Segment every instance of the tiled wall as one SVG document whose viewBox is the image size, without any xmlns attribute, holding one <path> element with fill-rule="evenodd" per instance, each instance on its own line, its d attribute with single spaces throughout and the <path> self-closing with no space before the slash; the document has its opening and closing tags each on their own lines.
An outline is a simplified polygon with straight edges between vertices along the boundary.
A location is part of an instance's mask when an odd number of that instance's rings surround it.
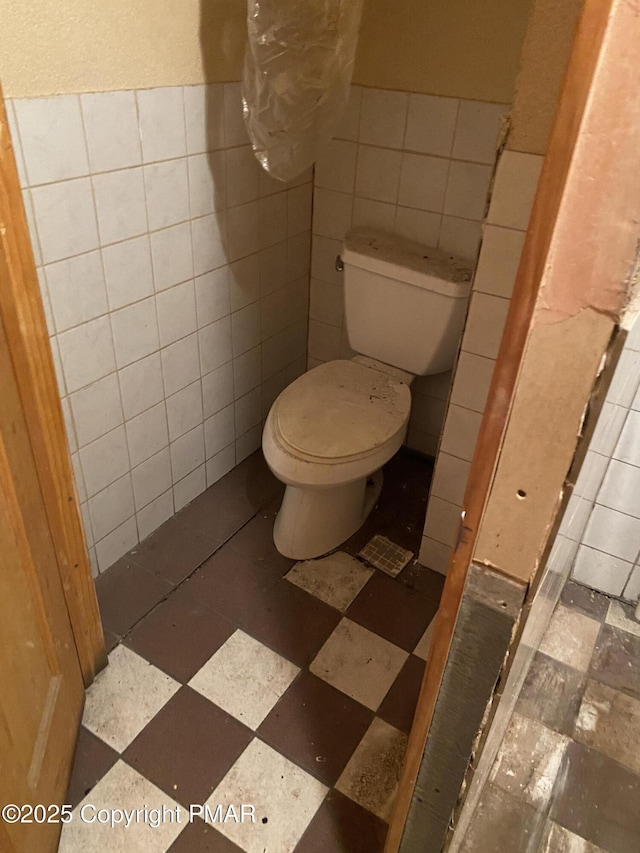
<svg viewBox="0 0 640 853">
<path fill-rule="evenodd" d="M 500 158 L 493 187 L 489 211 L 483 232 L 482 243 L 472 290 L 472 295 L 453 383 L 428 503 L 424 534 L 419 558 L 421 563 L 437 571 L 446 572 L 458 526 L 468 475 L 516 274 L 542 160 L 540 156 L 505 150 Z"/>
<path fill-rule="evenodd" d="M 340 253 L 342 239 L 351 226 L 370 226 L 455 253 L 472 261 L 476 258 L 499 131 L 509 106 L 353 86 L 347 113 L 339 131 L 317 163 L 315 175 L 309 343 L 309 366 L 336 358 L 352 356 L 344 329 L 342 275 L 335 271 L 335 257 Z M 452 374 L 420 378 L 414 385 L 412 416 L 408 439 L 409 446 L 435 456 Z"/>
<path fill-rule="evenodd" d="M 262 419 L 279 390 L 306 368 L 311 199 L 311 173 L 289 186 L 273 181 L 260 169 L 250 149 L 243 124 L 238 83 L 64 96 L 8 102 L 9 116 L 51 338 L 86 533 L 94 570 L 101 571 L 260 445 Z"/>
<path fill-rule="evenodd" d="M 571 573 L 575 580 L 597 590 L 635 602 L 640 596 L 640 324 L 636 323 L 626 342 L 591 442 L 579 480 L 572 501 L 576 512 L 588 519 Z"/>
</svg>

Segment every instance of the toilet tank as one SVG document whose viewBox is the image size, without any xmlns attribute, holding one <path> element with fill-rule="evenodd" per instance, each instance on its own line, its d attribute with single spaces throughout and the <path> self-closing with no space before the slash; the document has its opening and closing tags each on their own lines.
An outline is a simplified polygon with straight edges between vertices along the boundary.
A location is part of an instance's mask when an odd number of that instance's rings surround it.
<svg viewBox="0 0 640 853">
<path fill-rule="evenodd" d="M 346 326 L 350 347 L 359 353 L 417 375 L 437 374 L 452 369 L 465 318 L 473 271 L 468 262 L 437 249 L 410 242 L 398 237 L 364 229 L 354 229 L 345 236 L 342 257 L 344 273 L 345 311 Z"/>
</svg>

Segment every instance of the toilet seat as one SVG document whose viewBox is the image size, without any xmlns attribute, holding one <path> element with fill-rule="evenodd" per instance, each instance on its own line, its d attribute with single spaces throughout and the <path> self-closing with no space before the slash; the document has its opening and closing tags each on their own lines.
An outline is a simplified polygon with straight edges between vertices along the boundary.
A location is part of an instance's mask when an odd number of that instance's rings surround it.
<svg viewBox="0 0 640 853">
<path fill-rule="evenodd" d="M 410 414 L 411 396 L 409 387 L 391 367 L 388 373 L 369 363 L 352 360 L 335 360 L 318 366 L 299 377 L 281 393 L 271 408 L 264 430 L 263 445 L 266 460 L 276 475 L 286 482 L 323 487 L 346 483 L 368 475 L 387 461 L 402 444 Z"/>
</svg>

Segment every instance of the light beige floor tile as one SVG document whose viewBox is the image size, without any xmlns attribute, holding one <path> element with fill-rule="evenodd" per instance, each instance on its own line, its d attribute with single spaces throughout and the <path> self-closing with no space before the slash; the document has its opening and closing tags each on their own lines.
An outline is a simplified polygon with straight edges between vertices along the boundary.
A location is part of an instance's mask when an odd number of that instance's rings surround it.
<svg viewBox="0 0 640 853">
<path fill-rule="evenodd" d="M 344 552 L 336 552 L 326 557 L 296 563 L 286 576 L 288 580 L 337 609 L 344 612 L 363 588 L 373 573 L 359 561 Z"/>
<path fill-rule="evenodd" d="M 327 787 L 261 741 L 254 739 L 237 761 L 208 800 L 208 804 L 213 810 L 217 804 L 249 804 L 255 806 L 255 822 L 217 824 L 217 829 L 247 853 L 291 853 L 321 804 L 327 792 Z"/>
<path fill-rule="evenodd" d="M 187 812 L 149 781 L 123 762 L 119 760 L 74 810 L 72 821 L 63 826 L 59 849 L 59 853 L 145 853 L 159 853 L 166 851 L 187 823 Z M 97 810 L 125 810 L 144 809 L 148 810 L 133 818 L 127 828 L 121 823 L 113 827 L 96 819 Z M 159 809 L 160 813 L 154 816 L 153 809 Z M 159 824 L 153 827 L 154 820 Z"/>
<path fill-rule="evenodd" d="M 384 820 L 389 821 L 402 767 L 407 744 L 407 736 L 379 718 L 375 718 L 355 751 L 336 784 L 336 789 Z"/>
<path fill-rule="evenodd" d="M 556 609 L 552 617 L 539 649 L 542 652 L 584 673 L 588 669 L 601 625 L 598 621 L 580 613 L 560 605 Z"/>
<path fill-rule="evenodd" d="M 640 623 L 632 618 L 628 617 L 620 603 L 616 601 L 611 601 L 608 610 L 605 620 L 607 624 L 611 625 L 634 635 L 640 637 Z"/>
<path fill-rule="evenodd" d="M 413 653 L 415 655 L 426 661 L 427 660 L 433 634 L 435 622 L 435 617 L 434 617 L 425 631 L 422 637 L 419 641 Z"/>
<path fill-rule="evenodd" d="M 640 751 L 638 747 L 640 740 L 640 701 L 599 682 L 588 680 L 575 728 L 574 736 L 576 740 L 605 754 L 634 771 L 640 774 Z"/>
<path fill-rule="evenodd" d="M 559 825 L 549 821 L 547 828 L 546 834 L 540 849 L 540 853 L 605 853 L 602 849 L 589 842 Z"/>
<path fill-rule="evenodd" d="M 124 750 L 176 692 L 180 687 L 179 683 L 126 647 L 119 645 L 109 654 L 109 666 L 100 673 L 87 691 L 82 723 L 92 732 L 119 752 Z"/>
<path fill-rule="evenodd" d="M 524 716 L 514 713 L 491 772 L 491 781 L 504 790 L 540 809 L 545 808 L 550 798 L 568 741 L 567 738 Z"/>
<path fill-rule="evenodd" d="M 310 671 L 344 693 L 372 710 L 376 710 L 391 686 L 407 658 L 407 653 L 384 639 L 344 617 L 335 629 L 310 666 Z"/>
<path fill-rule="evenodd" d="M 299 668 L 245 633 L 238 629 L 195 675 L 189 683 L 191 687 L 252 729 L 257 728 L 298 674 Z"/>
</svg>

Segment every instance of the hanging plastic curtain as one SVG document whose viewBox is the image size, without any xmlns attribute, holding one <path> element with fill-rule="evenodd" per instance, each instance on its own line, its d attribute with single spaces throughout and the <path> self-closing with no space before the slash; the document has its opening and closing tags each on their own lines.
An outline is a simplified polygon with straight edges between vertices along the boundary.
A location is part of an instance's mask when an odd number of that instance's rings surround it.
<svg viewBox="0 0 640 853">
<path fill-rule="evenodd" d="M 354 62 L 363 0 L 248 0 L 248 42 L 245 58 L 243 89 L 243 105 L 245 120 L 256 156 L 266 171 L 275 178 L 285 181 L 296 177 L 314 162 L 321 145 L 333 135 L 346 107 Z"/>
</svg>

